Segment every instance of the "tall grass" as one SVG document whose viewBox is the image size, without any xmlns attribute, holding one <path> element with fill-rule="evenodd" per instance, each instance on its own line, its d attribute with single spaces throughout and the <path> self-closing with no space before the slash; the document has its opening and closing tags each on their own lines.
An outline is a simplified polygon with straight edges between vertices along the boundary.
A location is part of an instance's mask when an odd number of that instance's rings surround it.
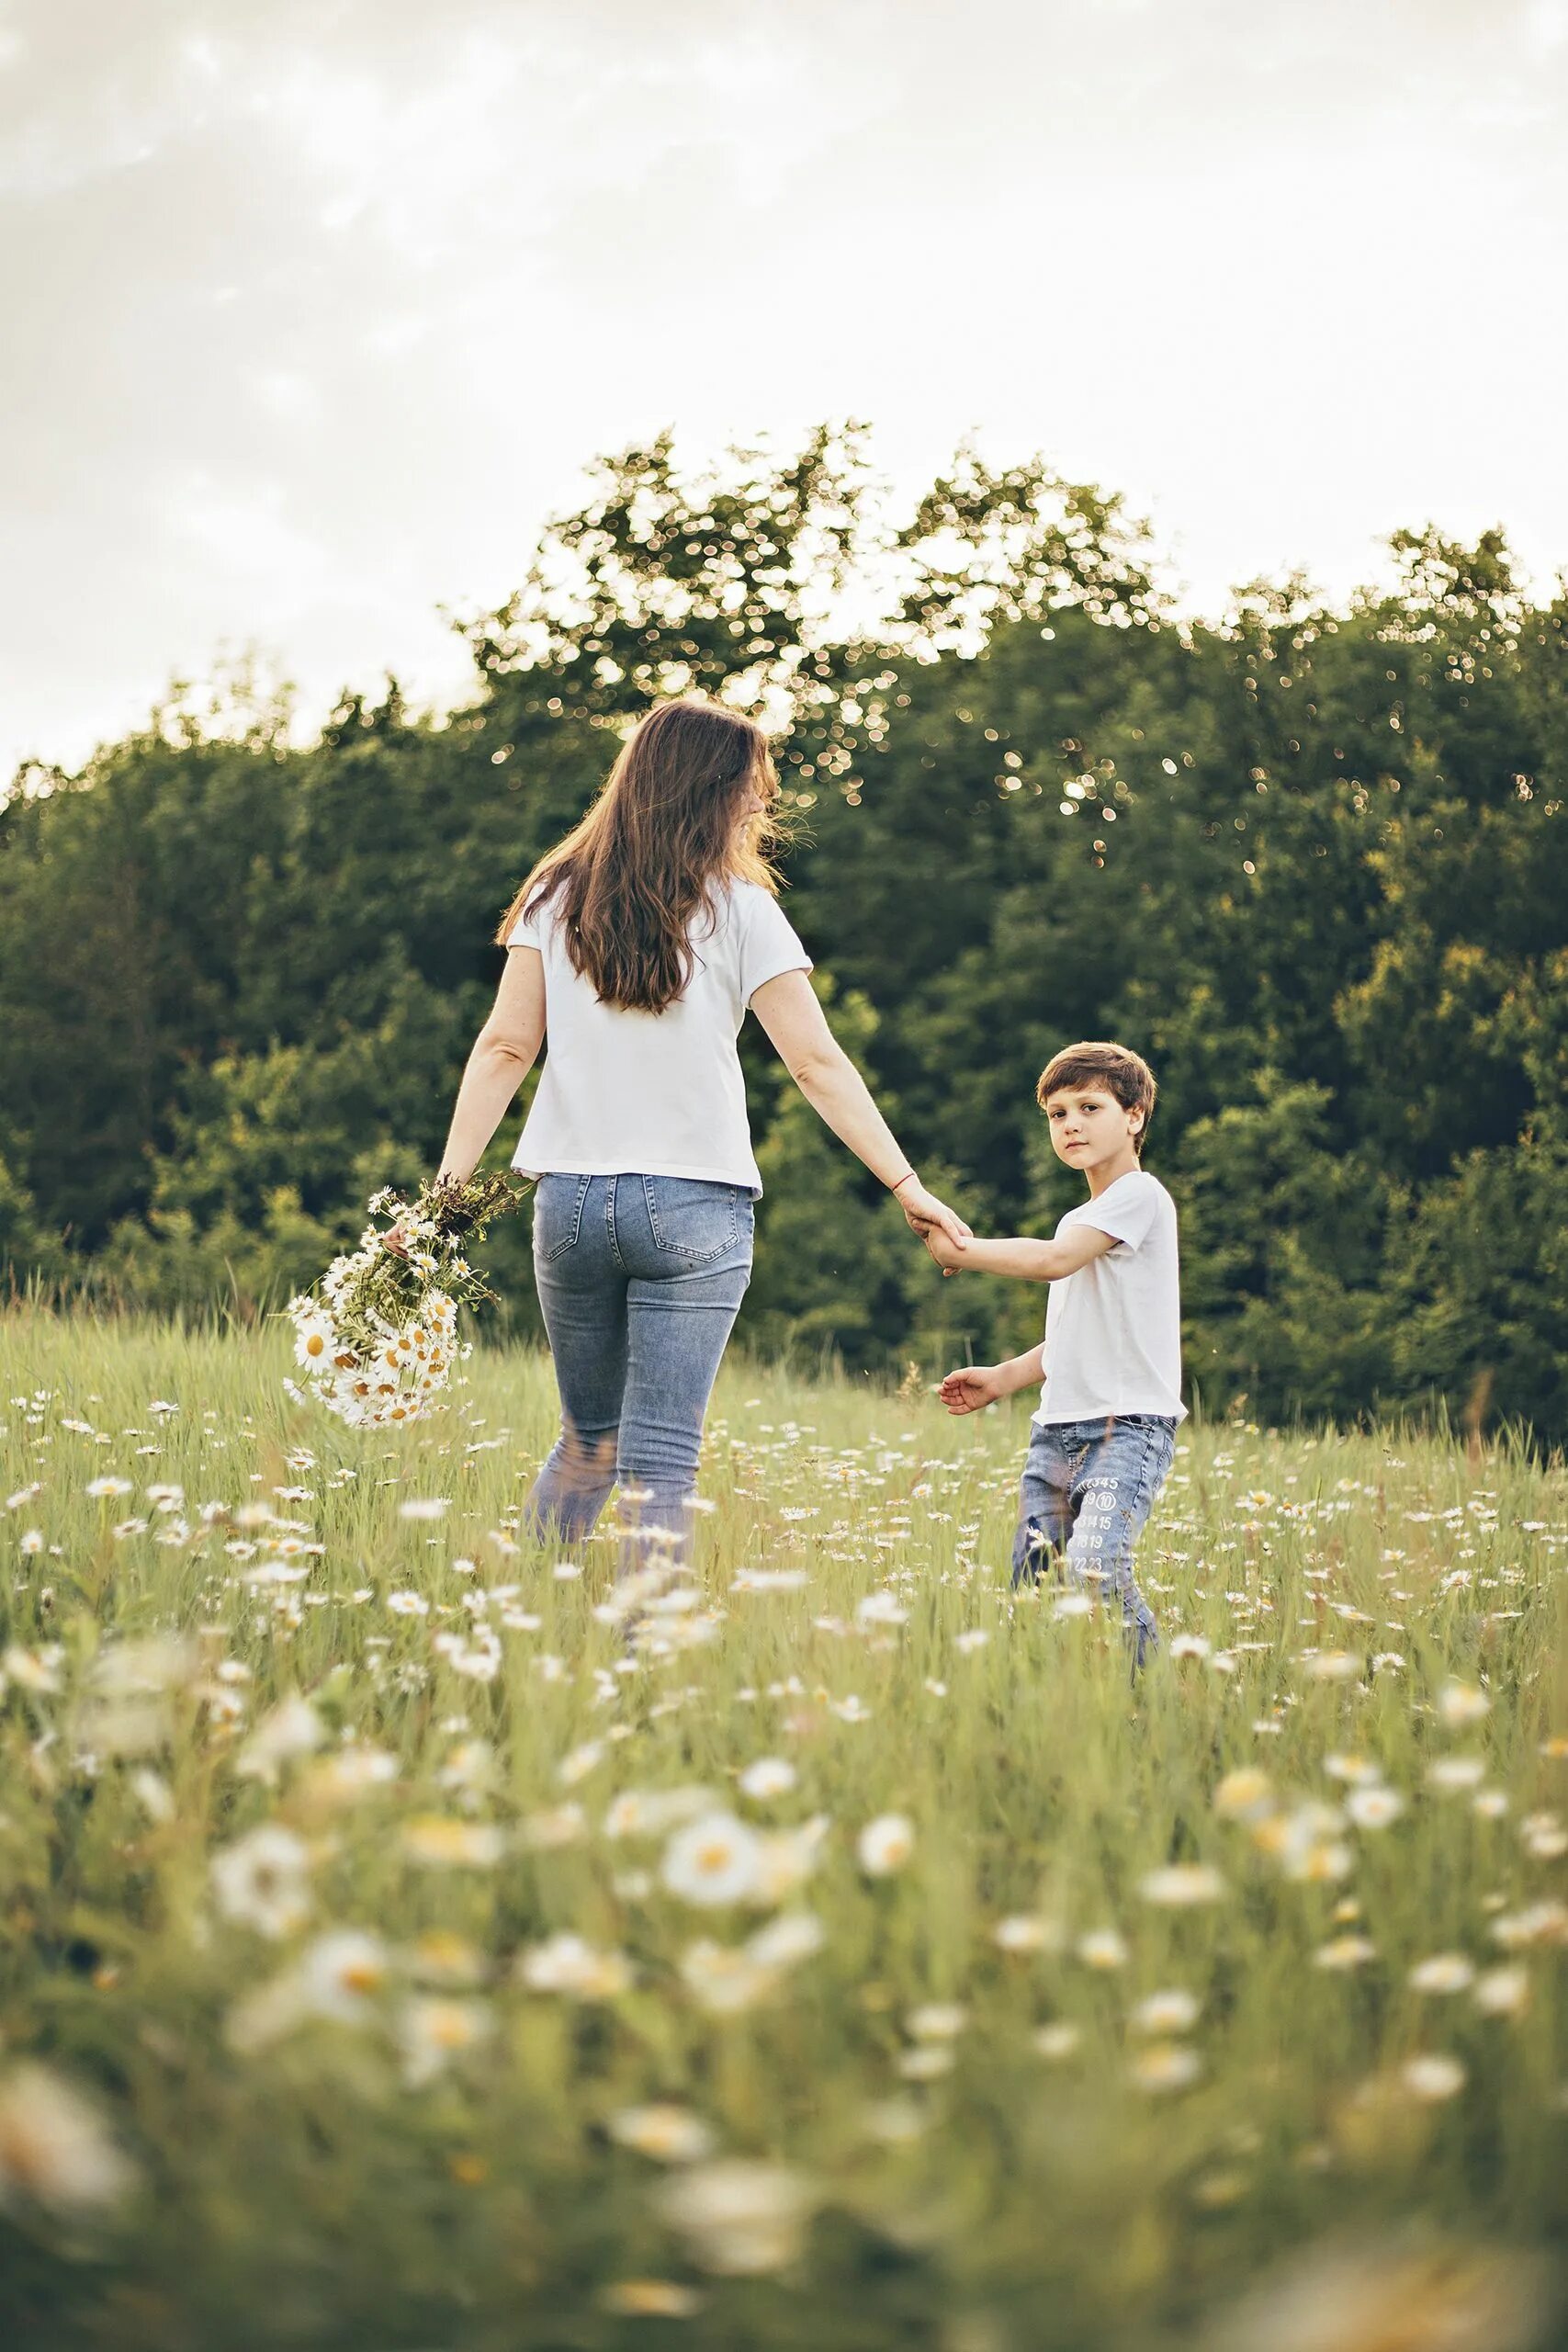
<svg viewBox="0 0 1568 2352">
<path fill-rule="evenodd" d="M 1341 2296 L 1340 2348 L 1551 2342 L 1545 2249 L 1568 2218 L 1563 2003 L 1568 1490 L 1525 1446 L 1190 1428 L 1141 1557 L 1166 1650 L 1134 1688 L 1118 1629 L 1058 1611 L 1058 1587 L 1014 1597 L 1006 1576 L 1024 1409 L 951 1422 L 930 1397 L 729 1366 L 710 1419 L 700 1559 L 636 1624 L 614 1617 L 607 1539 L 569 1560 L 518 1535 L 516 1511 L 554 1428 L 549 1366 L 532 1354 L 478 1353 L 447 1414 L 410 1430 L 360 1437 L 288 1404 L 283 1339 L 58 1317 L 22 1306 L 0 1320 L 4 1690 L 0 1698 L 0 2318 L 41 2344 L 144 2352 L 251 2347 L 934 2346 L 944 2352 L 1308 2341 L 1292 2313 Z M 738 1901 L 702 1903 L 677 1791 L 706 1790 L 711 1868 L 753 1877 Z"/>
</svg>

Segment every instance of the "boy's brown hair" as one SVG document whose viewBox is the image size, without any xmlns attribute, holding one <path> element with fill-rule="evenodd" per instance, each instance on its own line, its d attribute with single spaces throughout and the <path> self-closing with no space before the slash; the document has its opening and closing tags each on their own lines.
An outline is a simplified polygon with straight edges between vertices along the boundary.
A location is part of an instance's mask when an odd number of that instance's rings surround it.
<svg viewBox="0 0 1568 2352">
<path fill-rule="evenodd" d="M 1037 1101 L 1043 1110 L 1051 1094 L 1071 1088 L 1079 1089 L 1098 1085 L 1109 1091 L 1126 1112 L 1143 1111 L 1143 1125 L 1132 1141 L 1140 1158 L 1146 1140 L 1158 1089 L 1153 1072 L 1139 1055 L 1120 1044 L 1107 1041 L 1083 1041 L 1060 1050 L 1050 1059 L 1037 1084 Z"/>
</svg>

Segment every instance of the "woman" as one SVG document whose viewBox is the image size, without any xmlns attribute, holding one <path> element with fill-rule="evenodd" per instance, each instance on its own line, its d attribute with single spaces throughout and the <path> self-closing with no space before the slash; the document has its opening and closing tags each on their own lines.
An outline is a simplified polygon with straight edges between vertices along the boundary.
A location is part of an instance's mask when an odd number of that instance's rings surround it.
<svg viewBox="0 0 1568 2352">
<path fill-rule="evenodd" d="M 764 734 L 744 716 L 693 701 L 657 707 L 630 737 L 590 813 L 529 875 L 495 933 L 510 952 L 498 995 L 465 1069 L 439 1172 L 466 1182 L 547 1037 L 547 1059 L 512 1165 L 538 1179 L 533 1216 L 536 1278 L 561 1399 L 561 1432 L 528 1498 L 535 1530 L 570 1542 L 591 1532 L 617 1480 L 637 1540 L 685 1555 L 705 1407 L 751 1271 L 754 1199 L 762 1192 L 750 1137 L 737 1035 L 749 1004 L 795 1081 L 829 1126 L 896 1195 L 917 1233 L 937 1227 L 961 1245 L 970 1229 L 921 1183 L 829 1029 L 807 977 L 812 964 L 778 905 L 766 852 L 777 785 Z"/>
</svg>

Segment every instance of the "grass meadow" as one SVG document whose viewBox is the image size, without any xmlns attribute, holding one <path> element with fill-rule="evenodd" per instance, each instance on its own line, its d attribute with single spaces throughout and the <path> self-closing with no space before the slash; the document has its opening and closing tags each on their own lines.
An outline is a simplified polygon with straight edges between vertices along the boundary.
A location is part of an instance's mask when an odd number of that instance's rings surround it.
<svg viewBox="0 0 1568 2352">
<path fill-rule="evenodd" d="M 447 1409 L 412 1430 L 359 1435 L 288 1402 L 285 1338 L 64 1319 L 20 1308 L 0 1321 L 0 2340 L 117 2352 L 360 2346 L 372 2352 L 608 2352 L 621 2345 L 955 2352 L 1521 2352 L 1563 2340 L 1552 2249 L 1568 2216 L 1568 1668 L 1563 1640 L 1568 1478 L 1517 1446 L 1189 1426 L 1141 1556 L 1166 1648 L 1134 1690 L 1118 1633 L 1051 1584 L 1015 1598 L 1006 1570 L 1026 1406 L 953 1422 L 931 1397 L 730 1363 L 710 1420 L 702 1554 L 630 1623 L 615 1603 L 607 1543 L 570 1560 L 518 1540 L 519 1505 L 554 1429 L 548 1363 L 527 1353 L 475 1352 Z"/>
</svg>

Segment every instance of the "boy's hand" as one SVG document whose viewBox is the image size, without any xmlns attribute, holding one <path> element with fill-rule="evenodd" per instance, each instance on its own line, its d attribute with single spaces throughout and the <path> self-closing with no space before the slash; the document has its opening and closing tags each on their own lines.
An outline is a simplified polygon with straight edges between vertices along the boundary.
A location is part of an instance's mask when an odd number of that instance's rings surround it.
<svg viewBox="0 0 1568 2352">
<path fill-rule="evenodd" d="M 932 1226 L 921 1236 L 929 1252 L 946 1275 L 957 1270 L 964 1264 L 964 1252 L 961 1245 L 955 1244 L 941 1227 Z"/>
<path fill-rule="evenodd" d="M 968 1367 L 950 1372 L 940 1384 L 939 1396 L 952 1416 L 961 1416 L 981 1409 L 999 1400 L 1006 1394 L 996 1367 Z"/>
</svg>

